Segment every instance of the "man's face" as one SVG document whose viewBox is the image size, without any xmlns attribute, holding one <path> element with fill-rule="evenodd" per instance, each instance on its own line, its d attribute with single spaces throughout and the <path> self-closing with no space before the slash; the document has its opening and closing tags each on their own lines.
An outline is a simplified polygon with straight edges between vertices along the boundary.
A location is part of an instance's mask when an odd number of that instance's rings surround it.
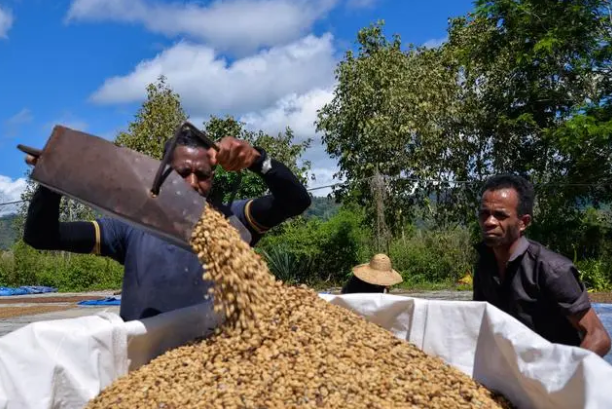
<svg viewBox="0 0 612 409">
<path fill-rule="evenodd" d="M 515 189 L 509 188 L 487 191 L 483 194 L 479 214 L 479 220 L 482 236 L 486 246 L 493 247 L 509 246 L 515 241 L 520 238 L 521 234 L 527 227 L 531 219 L 530 215 L 518 216 L 517 210 L 519 202 L 519 198 Z"/>
<path fill-rule="evenodd" d="M 203 148 L 178 145 L 175 149 L 171 165 L 174 170 L 195 190 L 201 195 L 207 197 L 212 187 L 214 173 L 211 164 L 210 154 L 208 150 Z"/>
</svg>

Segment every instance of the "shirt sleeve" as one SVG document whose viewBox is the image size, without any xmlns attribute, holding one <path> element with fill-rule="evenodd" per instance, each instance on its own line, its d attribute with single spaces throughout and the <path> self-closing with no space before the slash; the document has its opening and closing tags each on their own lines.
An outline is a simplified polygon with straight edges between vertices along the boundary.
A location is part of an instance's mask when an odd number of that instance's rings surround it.
<svg viewBox="0 0 612 409">
<path fill-rule="evenodd" d="M 61 197 L 62 196 L 40 185 L 35 192 L 28 207 L 24 228 L 23 241 L 32 247 L 41 250 L 59 250 L 85 254 L 94 251 L 95 234 L 96 224 L 89 221 L 59 222 Z"/>
<path fill-rule="evenodd" d="M 544 265 L 543 272 L 543 290 L 546 295 L 557 307 L 564 315 L 569 316 L 586 310 L 590 308 L 590 303 L 587 290 L 583 283 L 580 281 L 578 271 L 572 263 L 566 262 L 561 263 L 552 263 Z"/>
<path fill-rule="evenodd" d="M 246 228 L 250 233 L 252 237 L 250 245 L 253 246 L 261 239 L 267 230 L 266 228 L 258 224 L 253 218 L 251 212 L 251 207 L 253 202 L 252 198 L 247 200 L 241 200 L 233 202 L 231 206 L 231 211 Z"/>
<path fill-rule="evenodd" d="M 113 259 L 122 264 L 124 264 L 127 247 L 127 239 L 131 229 L 131 227 L 122 221 L 110 218 L 101 218 L 96 220 L 96 253 Z"/>
</svg>

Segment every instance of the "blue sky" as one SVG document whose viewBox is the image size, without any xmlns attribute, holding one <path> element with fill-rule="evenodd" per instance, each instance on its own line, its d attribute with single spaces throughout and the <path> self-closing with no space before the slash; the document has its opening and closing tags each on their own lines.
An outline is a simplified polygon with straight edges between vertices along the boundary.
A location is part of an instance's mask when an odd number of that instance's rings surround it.
<svg viewBox="0 0 612 409">
<path fill-rule="evenodd" d="M 42 148 L 54 124 L 61 124 L 108 138 L 127 126 L 145 96 L 145 85 L 165 73 L 171 86 L 179 93 L 192 120 L 199 123 L 211 114 L 233 114 L 254 128 L 276 133 L 289 124 L 299 137 L 315 137 L 312 124 L 317 109 L 330 99 L 334 84 L 333 69 L 348 47 L 352 47 L 359 29 L 379 19 L 385 19 L 387 34 L 400 33 L 404 42 L 435 44 L 445 38 L 448 17 L 464 14 L 472 8 L 472 0 L 228 0 L 213 2 L 129 0 L 0 0 L 0 202 L 18 198 L 24 183 L 22 178 L 26 169 L 22 155 L 14 147 L 20 143 Z M 309 153 L 317 179 L 312 186 L 329 184 L 336 164 L 326 156 L 321 146 L 314 146 Z"/>
</svg>

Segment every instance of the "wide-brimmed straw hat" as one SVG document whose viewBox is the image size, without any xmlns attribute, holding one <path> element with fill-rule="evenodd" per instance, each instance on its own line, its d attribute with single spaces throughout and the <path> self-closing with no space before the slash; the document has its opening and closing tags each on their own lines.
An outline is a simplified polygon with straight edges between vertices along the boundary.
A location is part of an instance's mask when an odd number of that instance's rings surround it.
<svg viewBox="0 0 612 409">
<path fill-rule="evenodd" d="M 377 254 L 371 258 L 369 263 L 359 265 L 353 268 L 354 275 L 359 279 L 367 283 L 375 285 L 388 287 L 399 283 L 403 281 L 401 275 L 396 271 L 392 269 L 392 264 L 390 258 L 384 254 Z"/>
</svg>

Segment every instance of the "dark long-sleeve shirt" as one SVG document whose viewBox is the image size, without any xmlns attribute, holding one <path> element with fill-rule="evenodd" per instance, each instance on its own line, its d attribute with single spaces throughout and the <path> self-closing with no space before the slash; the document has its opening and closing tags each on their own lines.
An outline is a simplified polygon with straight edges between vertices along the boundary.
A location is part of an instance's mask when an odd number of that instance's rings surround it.
<svg viewBox="0 0 612 409">
<path fill-rule="evenodd" d="M 30 204 L 24 230 L 24 242 L 38 249 L 71 251 L 77 253 L 93 253 L 112 258 L 124 265 L 124 275 L 122 292 L 121 315 L 124 320 L 138 319 L 204 302 L 205 296 L 211 284 L 202 279 L 202 266 L 195 254 L 164 241 L 159 238 L 116 219 L 100 218 L 93 221 L 59 222 L 61 195 L 40 186 L 35 193 Z M 282 163 L 272 160 L 272 168 L 263 176 L 256 165 L 253 169 L 263 178 L 271 193 L 262 197 L 234 202 L 229 209 L 249 231 L 252 237 L 250 245 L 255 245 L 267 230 L 305 211 L 311 202 L 310 196 L 294 174 Z"/>
</svg>

